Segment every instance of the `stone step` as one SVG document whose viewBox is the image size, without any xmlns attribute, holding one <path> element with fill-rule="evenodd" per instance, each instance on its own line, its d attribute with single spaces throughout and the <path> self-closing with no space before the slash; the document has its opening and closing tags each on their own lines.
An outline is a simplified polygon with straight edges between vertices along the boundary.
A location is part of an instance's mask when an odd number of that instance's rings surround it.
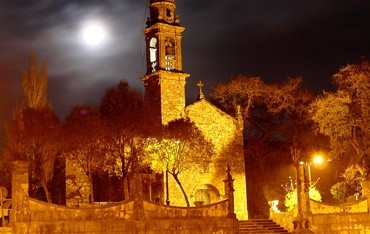
<svg viewBox="0 0 370 234">
<path fill-rule="evenodd" d="M 288 232 L 283 228 L 278 225 L 273 221 L 268 219 L 257 219 L 253 220 L 243 220 L 239 221 L 239 233 L 276 233 L 287 234 L 290 232 Z"/>
</svg>

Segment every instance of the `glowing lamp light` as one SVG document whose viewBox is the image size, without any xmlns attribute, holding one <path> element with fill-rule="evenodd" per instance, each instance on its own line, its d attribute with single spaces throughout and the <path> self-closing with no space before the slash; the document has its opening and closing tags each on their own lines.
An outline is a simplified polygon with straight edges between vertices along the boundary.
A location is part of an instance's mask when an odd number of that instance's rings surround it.
<svg viewBox="0 0 370 234">
<path fill-rule="evenodd" d="M 313 163 L 317 169 L 323 169 L 328 165 L 328 161 L 330 161 L 324 158 L 324 157 L 320 155 L 316 155 L 313 159 Z"/>
<path fill-rule="evenodd" d="M 319 155 L 315 157 L 313 161 L 315 164 L 319 164 L 323 163 L 324 159 Z"/>
</svg>

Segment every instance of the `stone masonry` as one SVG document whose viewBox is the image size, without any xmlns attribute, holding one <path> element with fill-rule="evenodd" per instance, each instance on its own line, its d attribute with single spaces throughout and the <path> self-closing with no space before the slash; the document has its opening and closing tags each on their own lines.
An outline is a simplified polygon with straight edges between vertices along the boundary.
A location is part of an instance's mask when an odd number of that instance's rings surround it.
<svg viewBox="0 0 370 234">
<path fill-rule="evenodd" d="M 14 165 L 12 179 L 13 209 L 11 214 L 9 227 L 0 229 L 0 233 L 29 234 L 48 234 L 52 233 L 61 234 L 156 234 L 168 233 L 185 234 L 191 233 L 198 234 L 230 234 L 237 233 L 238 227 L 238 221 L 230 215 L 229 200 L 225 200 L 209 206 L 189 208 L 184 208 L 169 206 L 163 206 L 149 202 L 143 201 L 126 201 L 112 205 L 78 208 L 74 208 L 46 203 L 29 198 L 28 193 L 28 163 L 16 162 Z M 143 209 L 139 213 L 137 209 Z M 138 218 L 137 214 L 143 214 Z"/>
</svg>

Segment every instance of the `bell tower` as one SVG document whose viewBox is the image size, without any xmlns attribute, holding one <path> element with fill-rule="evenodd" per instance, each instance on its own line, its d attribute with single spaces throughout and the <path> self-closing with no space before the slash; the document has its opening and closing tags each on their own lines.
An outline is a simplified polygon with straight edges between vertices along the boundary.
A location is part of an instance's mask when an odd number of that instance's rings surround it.
<svg viewBox="0 0 370 234">
<path fill-rule="evenodd" d="M 149 16 L 146 23 L 147 27 L 141 33 L 145 35 L 146 49 L 146 66 L 147 68 L 146 75 L 141 78 L 144 83 L 146 95 L 145 99 L 147 104 L 154 108 L 155 115 L 160 119 L 161 123 L 165 125 L 172 120 L 184 117 L 185 101 L 185 90 L 186 78 L 190 76 L 182 71 L 182 54 L 181 45 L 182 33 L 186 28 L 179 26 L 179 18 L 175 13 L 175 5 L 174 0 L 150 0 L 150 18 Z"/>
</svg>

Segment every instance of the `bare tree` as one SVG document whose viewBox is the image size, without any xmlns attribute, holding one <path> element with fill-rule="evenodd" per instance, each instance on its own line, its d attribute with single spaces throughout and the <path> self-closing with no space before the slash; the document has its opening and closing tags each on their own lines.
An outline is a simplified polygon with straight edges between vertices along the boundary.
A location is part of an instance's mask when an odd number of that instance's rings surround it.
<svg viewBox="0 0 370 234">
<path fill-rule="evenodd" d="M 109 130 L 107 130 L 106 139 L 107 147 L 111 156 L 110 168 L 109 172 L 115 175 L 122 176 L 123 180 L 124 195 L 124 199 L 129 199 L 130 195 L 129 186 L 130 174 L 133 170 L 133 166 L 139 166 L 138 170 L 142 169 L 149 166 L 145 162 L 144 155 L 144 151 L 148 142 L 148 137 L 150 136 L 154 126 L 150 121 L 150 113 L 144 104 L 143 98 L 135 89 L 131 89 L 127 81 L 121 80 L 120 82 L 107 90 L 100 104 L 100 111 L 107 122 L 107 126 Z M 138 163 L 134 164 L 135 159 Z"/>
<path fill-rule="evenodd" d="M 12 160 L 25 160 L 30 162 L 30 173 L 31 185 L 30 189 L 31 195 L 36 196 L 35 194 L 40 186 L 43 188 L 47 202 L 51 202 L 51 198 L 48 189 L 49 183 L 52 179 L 54 171 L 55 161 L 57 156 L 60 152 L 60 148 L 62 144 L 61 124 L 57 116 L 52 111 L 49 107 L 39 108 L 40 109 L 29 108 L 23 109 L 17 119 L 14 120 L 12 125 L 6 129 L 6 146 L 5 151 L 8 157 Z"/>
<path fill-rule="evenodd" d="M 85 173 L 89 180 L 91 201 L 92 205 L 94 202 L 93 175 L 96 174 L 102 173 L 106 170 L 105 163 L 107 159 L 105 137 L 107 129 L 105 124 L 101 117 L 100 112 L 95 108 L 87 104 L 77 105 L 71 109 L 70 113 L 66 118 L 66 122 L 64 126 L 66 138 L 66 157 L 77 163 Z"/>
<path fill-rule="evenodd" d="M 339 158 L 348 165 L 357 165 L 357 168 L 362 175 L 364 179 L 370 179 L 370 94 L 370 62 L 364 58 L 361 64 L 348 65 L 340 69 L 337 73 L 333 75 L 333 83 L 338 86 L 337 92 L 328 92 L 318 97 L 316 101 L 311 105 L 313 114 L 312 119 L 319 124 L 318 132 L 329 136 L 332 150 L 332 157 Z"/>
<path fill-rule="evenodd" d="M 244 127 L 248 133 L 244 136 L 247 141 L 245 148 L 247 155 L 251 155 L 252 159 L 261 169 L 261 171 L 266 171 L 264 167 L 267 161 L 275 160 L 282 161 L 281 155 L 287 155 L 286 160 L 292 160 L 289 156 L 290 146 L 295 145 L 300 148 L 307 147 L 307 137 L 312 131 L 312 123 L 309 118 L 309 105 L 314 99 L 313 95 L 302 88 L 302 78 L 288 79 L 287 81 L 279 83 L 266 84 L 257 77 L 250 77 L 238 76 L 228 84 L 220 84 L 214 87 L 214 91 L 211 95 L 214 100 L 231 113 L 235 113 L 237 104 L 242 107 L 245 126 Z"/>
<path fill-rule="evenodd" d="M 29 66 L 27 70 L 22 72 L 22 83 L 23 91 L 22 108 L 28 107 L 37 109 L 45 107 L 50 105 L 48 101 L 47 94 L 47 86 L 48 82 L 46 61 L 42 62 L 41 68 L 39 72 L 38 65 L 37 56 L 35 52 L 34 52 L 29 55 Z"/>
<path fill-rule="evenodd" d="M 27 70 L 22 73 L 22 81 L 23 93 L 21 105 L 16 105 L 13 112 L 13 124 L 7 127 L 6 134 L 6 155 L 11 155 L 11 159 L 20 160 L 28 160 L 30 163 L 30 168 L 31 184 L 36 183 L 30 188 L 37 189 L 40 185 L 44 190 L 47 201 L 51 202 L 47 187 L 52 177 L 54 170 L 54 164 L 59 148 L 59 143 L 56 139 L 60 139 L 59 131 L 60 123 L 58 119 L 52 110 L 47 98 L 47 73 L 46 64 L 44 61 L 39 72 L 36 53 L 31 53 L 29 57 L 29 66 Z"/>
<path fill-rule="evenodd" d="M 179 186 L 184 196 L 187 206 L 190 206 L 189 200 L 185 190 L 184 189 L 179 178 L 179 174 L 184 171 L 192 169 L 201 172 L 207 172 L 212 161 L 212 157 L 214 153 L 214 147 L 212 143 L 204 138 L 204 136 L 200 130 L 196 127 L 194 123 L 187 119 L 180 119 L 169 122 L 164 128 L 162 137 L 157 139 L 152 139 L 152 144 L 149 149 L 149 151 L 152 157 L 152 169 L 157 172 L 162 172 L 164 171 L 172 176 Z"/>
</svg>

